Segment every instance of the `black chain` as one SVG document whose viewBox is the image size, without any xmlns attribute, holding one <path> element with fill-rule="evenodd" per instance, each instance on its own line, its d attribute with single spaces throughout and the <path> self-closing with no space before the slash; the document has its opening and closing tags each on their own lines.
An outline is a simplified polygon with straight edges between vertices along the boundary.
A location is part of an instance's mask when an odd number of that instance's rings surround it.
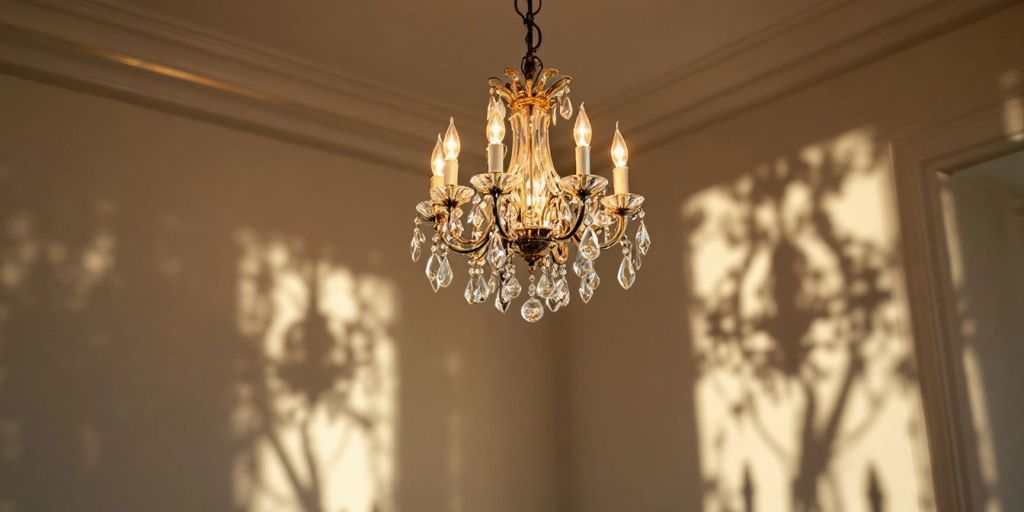
<svg viewBox="0 0 1024 512">
<path fill-rule="evenodd" d="M 521 63 L 521 68 L 524 75 L 527 79 L 535 78 L 535 74 L 539 72 L 543 67 L 543 61 L 535 54 L 541 44 L 543 37 L 541 29 L 535 24 L 534 19 L 537 14 L 541 11 L 543 0 L 537 0 L 537 5 L 535 10 L 533 0 L 526 0 L 526 8 L 525 13 L 520 7 L 520 0 L 514 0 L 514 6 L 516 11 L 521 17 L 526 28 L 526 34 L 525 41 L 527 49 Z"/>
</svg>

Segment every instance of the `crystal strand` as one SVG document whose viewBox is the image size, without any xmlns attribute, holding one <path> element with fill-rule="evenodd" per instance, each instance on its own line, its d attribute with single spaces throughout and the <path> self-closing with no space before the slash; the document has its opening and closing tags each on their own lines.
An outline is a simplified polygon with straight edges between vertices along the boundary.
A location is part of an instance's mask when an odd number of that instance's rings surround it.
<svg viewBox="0 0 1024 512">
<path fill-rule="evenodd" d="M 530 297 L 523 305 L 521 309 L 521 316 L 527 321 L 532 323 L 538 321 L 543 317 L 544 311 L 544 305 L 535 297 L 536 291 L 536 286 L 534 283 L 534 276 L 531 272 L 530 278 L 529 293 Z"/>
</svg>

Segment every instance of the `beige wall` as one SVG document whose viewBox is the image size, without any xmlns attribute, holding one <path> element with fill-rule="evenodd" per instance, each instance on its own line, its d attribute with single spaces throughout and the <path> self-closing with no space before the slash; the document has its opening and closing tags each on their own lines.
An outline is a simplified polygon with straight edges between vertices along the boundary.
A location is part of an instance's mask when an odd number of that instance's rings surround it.
<svg viewBox="0 0 1024 512">
<path fill-rule="evenodd" d="M 893 138 L 998 101 L 1021 89 L 1024 73 L 1024 8 L 1016 7 L 697 131 L 680 135 L 674 143 L 632 154 L 633 188 L 647 195 L 647 222 L 655 242 L 634 288 L 625 293 L 608 279 L 587 308 L 572 308 L 565 349 L 571 356 L 560 388 L 569 419 L 573 476 L 570 495 L 575 510 L 591 512 L 630 510 L 737 510 L 750 498 L 758 510 L 782 510 L 815 501 L 831 510 L 842 500 L 846 510 L 867 510 L 877 499 L 898 510 L 930 509 L 928 466 L 922 435 L 903 278 L 900 245 L 888 145 Z M 615 254 L 603 255 L 602 270 L 611 277 L 618 259 Z M 807 414 L 809 399 L 815 401 L 814 414 Z"/>
<path fill-rule="evenodd" d="M 749 498 L 762 510 L 787 510 L 794 498 L 859 510 L 882 498 L 894 510 L 928 509 L 929 491 L 903 283 L 893 195 L 888 143 L 895 136 L 998 100 L 1024 84 L 1024 8 L 1017 7 L 953 32 L 632 156 L 633 187 L 647 196 L 647 222 L 655 242 L 632 291 L 615 284 L 616 252 L 602 255 L 603 285 L 592 301 L 542 325 L 526 325 L 513 313 L 502 317 L 487 305 L 471 308 L 461 299 L 462 267 L 453 287 L 435 296 L 406 253 L 414 203 L 423 197 L 425 178 L 152 108 L 4 75 L 0 79 L 0 241 L 0 337 L 5 356 L 0 361 L 0 504 L 30 509 L 120 510 L 301 509 L 292 494 L 310 486 L 304 469 L 290 482 L 266 428 L 265 418 L 287 418 L 290 407 L 309 412 L 295 387 L 312 386 L 305 371 L 294 385 L 267 369 L 287 359 L 286 341 L 297 326 L 327 329 L 335 343 L 374 347 L 349 396 L 317 401 L 309 438 L 317 461 L 337 454 L 336 438 L 354 438 L 326 480 L 323 502 L 357 509 L 376 497 L 386 511 L 636 511 L 740 509 Z M 273 427 L 292 465 L 304 464 L 300 429 L 284 420 Z M 314 269 L 322 314 L 309 316 L 308 269 Z M 734 269 L 746 276 L 737 291 L 728 289 Z"/>
<path fill-rule="evenodd" d="M 4 354 L 0 360 L 0 509 L 9 510 L 258 510 L 314 510 L 295 503 L 295 486 L 319 496 L 325 509 L 359 512 L 375 497 L 382 510 L 553 511 L 555 501 L 550 348 L 536 328 L 486 307 L 468 308 L 458 284 L 434 296 L 419 264 L 408 261 L 414 204 L 425 194 L 426 178 L 168 113 L 6 75 L 0 77 L 0 340 Z M 316 389 L 315 371 L 286 349 L 285 339 L 316 339 L 316 329 L 326 329 L 340 366 L 348 346 L 363 360 L 355 374 L 329 376 L 338 394 L 306 402 L 299 390 Z M 296 419 L 312 411 L 308 436 L 324 490 L 312 493 Z M 298 485 L 289 480 L 269 434 L 276 436 L 297 475 Z M 308 315 L 313 280 L 318 284 L 320 314 Z M 299 371 L 288 380 L 279 376 L 289 356 Z M 315 279 L 301 272 L 316 268 Z"/>
</svg>

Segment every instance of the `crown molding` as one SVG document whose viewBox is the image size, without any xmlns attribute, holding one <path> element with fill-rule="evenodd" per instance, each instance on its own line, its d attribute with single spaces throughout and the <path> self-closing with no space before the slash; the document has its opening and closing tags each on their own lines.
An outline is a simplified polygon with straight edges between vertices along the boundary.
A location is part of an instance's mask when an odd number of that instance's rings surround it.
<svg viewBox="0 0 1024 512">
<path fill-rule="evenodd" d="M 423 173 L 433 140 L 422 135 L 442 128 L 444 118 L 454 114 L 483 122 L 482 117 L 346 73 L 149 13 L 105 0 L 0 0 L 0 72 L 91 92 L 308 145 L 416 173 Z M 483 159 L 483 155 L 467 151 L 468 157 Z"/>
<path fill-rule="evenodd" d="M 356 76 L 109 0 L 0 0 L 0 72 L 81 90 L 320 148 L 421 175 L 433 141 L 422 134 L 435 132 L 452 113 L 482 124 L 480 115 Z M 1020 0 L 822 0 L 773 24 L 680 67 L 591 109 L 591 118 L 622 119 L 629 123 L 623 127 L 634 151 L 650 149 L 691 131 L 843 72 L 1010 5 Z M 552 148 L 556 155 L 572 154 L 571 141 L 560 141 Z M 485 155 L 463 148 L 467 157 L 482 161 Z M 595 154 L 596 166 L 607 159 Z"/>
<path fill-rule="evenodd" d="M 623 127 L 631 146 L 639 150 L 652 149 L 687 133 L 803 88 L 828 79 L 1019 2 L 1015 0 L 920 0 L 896 3 L 891 0 L 825 0 L 692 62 L 669 71 L 657 79 L 593 109 L 591 117 L 628 120 Z"/>
</svg>

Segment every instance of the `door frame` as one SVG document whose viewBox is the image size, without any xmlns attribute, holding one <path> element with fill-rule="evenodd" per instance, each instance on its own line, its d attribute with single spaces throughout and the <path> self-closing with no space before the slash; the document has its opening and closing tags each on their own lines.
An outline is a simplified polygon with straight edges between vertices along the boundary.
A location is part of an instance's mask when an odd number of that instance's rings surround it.
<svg viewBox="0 0 1024 512">
<path fill-rule="evenodd" d="M 942 180 L 962 169 L 1024 148 L 1024 121 L 1011 128 L 1005 120 L 1009 112 L 1024 117 L 1024 95 L 1017 95 L 893 140 L 890 145 L 899 215 L 906 283 L 925 420 L 936 507 L 939 512 L 972 510 L 968 456 L 973 447 L 966 445 L 964 431 L 970 424 L 969 412 L 960 410 L 958 396 L 957 356 L 952 349 L 957 338 L 952 321 L 956 316 L 952 305 L 953 291 L 947 275 L 948 257 L 940 196 Z"/>
</svg>

